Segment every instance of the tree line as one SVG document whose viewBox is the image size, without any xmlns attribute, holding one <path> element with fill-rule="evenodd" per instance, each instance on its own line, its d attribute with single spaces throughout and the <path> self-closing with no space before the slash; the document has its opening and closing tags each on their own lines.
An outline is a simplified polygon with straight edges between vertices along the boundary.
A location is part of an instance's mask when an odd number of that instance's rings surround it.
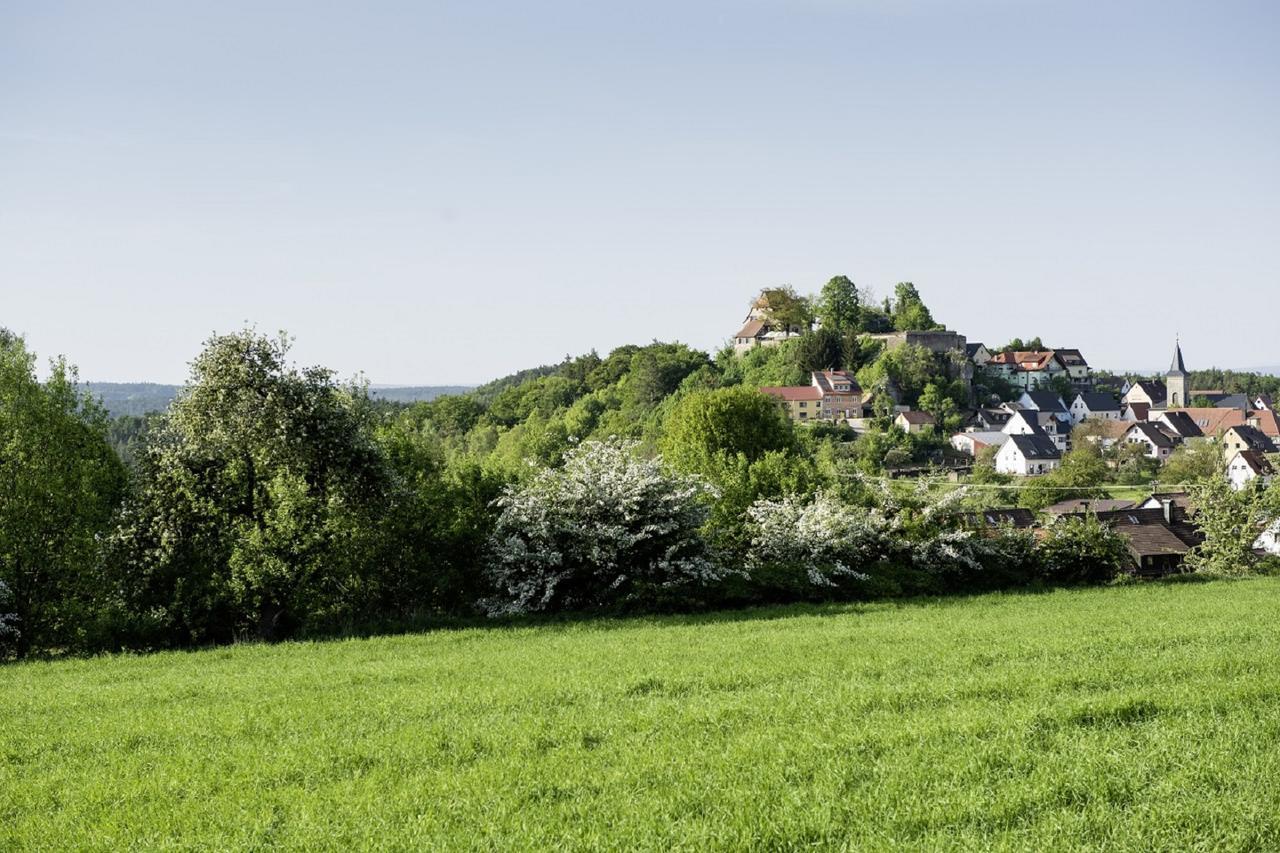
<svg viewBox="0 0 1280 853">
<path fill-rule="evenodd" d="M 396 629 L 471 618 L 568 611 L 682 610 L 766 603 L 948 593 L 1109 579 L 1127 560 L 1120 540 L 1099 525 L 1080 522 L 1056 526 L 1044 540 L 1013 530 L 973 530 L 966 514 L 991 500 L 926 479 L 898 484 L 881 477 L 886 463 L 942 453 L 941 437 L 893 430 L 884 418 L 864 437 L 831 423 L 795 427 L 757 386 L 788 380 L 812 366 L 801 340 L 737 357 L 729 348 L 713 356 L 676 343 L 621 347 L 604 357 L 592 353 L 491 383 L 472 392 L 409 405 L 373 400 L 365 387 L 289 360 L 290 339 L 243 331 L 211 337 L 191 364 L 190 379 L 165 413 L 114 423 L 63 359 L 54 360 L 43 382 L 22 338 L 0 331 L 0 655 L 19 655 L 156 648 Z M 891 376 L 923 397 L 943 383 L 945 366 L 898 348 L 869 355 L 860 369 Z"/>
</svg>

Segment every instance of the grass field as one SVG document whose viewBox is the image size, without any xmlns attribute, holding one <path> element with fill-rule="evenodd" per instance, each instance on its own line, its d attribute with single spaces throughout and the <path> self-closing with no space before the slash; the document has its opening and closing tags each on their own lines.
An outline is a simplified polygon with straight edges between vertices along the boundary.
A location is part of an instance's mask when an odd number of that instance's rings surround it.
<svg viewBox="0 0 1280 853">
<path fill-rule="evenodd" d="M 1280 849 L 1280 580 L 1260 579 L 828 608 L 791 608 L 693 618 L 604 621 L 345 641 L 17 665 L 0 668 L 0 847 L 4 849 L 305 848 L 645 848 L 652 849 L 937 848 Z"/>
</svg>

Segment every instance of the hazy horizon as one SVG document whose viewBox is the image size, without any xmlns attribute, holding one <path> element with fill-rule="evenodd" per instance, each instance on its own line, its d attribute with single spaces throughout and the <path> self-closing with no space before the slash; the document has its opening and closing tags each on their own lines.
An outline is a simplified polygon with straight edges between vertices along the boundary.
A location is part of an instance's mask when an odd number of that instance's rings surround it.
<svg viewBox="0 0 1280 853">
<path fill-rule="evenodd" d="M 1161 370 L 1179 333 L 1190 368 L 1280 365 L 1272 328 L 1280 301 L 1280 109 L 1280 6 L 1266 2 L 1053 4 L 1039 0 L 762 0 L 643 4 L 377 3 L 337 7 L 301 3 L 18 2 L 0 8 L 0 325 L 23 334 L 42 359 L 62 352 L 92 381 L 181 383 L 203 339 L 250 324 L 296 336 L 295 359 L 390 385 L 470 385 L 588 351 L 660 338 L 712 350 L 734 333 L 758 289 L 786 283 L 811 293 L 837 273 L 887 294 L 898 280 L 914 281 L 939 322 L 988 345 L 1038 335 L 1052 345 L 1078 347 L 1096 368 Z M 1241 317 L 1263 315 L 1261 332 Z"/>
</svg>

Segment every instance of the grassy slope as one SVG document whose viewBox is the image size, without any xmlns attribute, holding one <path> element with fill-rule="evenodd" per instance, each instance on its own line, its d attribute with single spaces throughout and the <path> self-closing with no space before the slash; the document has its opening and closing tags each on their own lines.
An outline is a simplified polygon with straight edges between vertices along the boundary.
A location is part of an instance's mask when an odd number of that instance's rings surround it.
<svg viewBox="0 0 1280 853">
<path fill-rule="evenodd" d="M 786 609 L 703 618 L 621 621 L 128 657 L 0 667 L 0 848 L 205 846 L 376 847 L 589 847 L 782 848 L 808 845 L 1169 848 L 1280 848 L 1280 580 L 1152 586 L 850 608 Z"/>
</svg>

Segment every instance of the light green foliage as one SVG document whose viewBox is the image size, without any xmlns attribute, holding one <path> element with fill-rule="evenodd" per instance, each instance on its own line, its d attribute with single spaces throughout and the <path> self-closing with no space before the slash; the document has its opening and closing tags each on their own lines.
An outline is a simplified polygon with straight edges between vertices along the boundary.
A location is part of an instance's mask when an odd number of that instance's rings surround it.
<svg viewBox="0 0 1280 853">
<path fill-rule="evenodd" d="M 1091 442 L 1082 440 L 1074 443 L 1073 448 L 1062 456 L 1061 466 L 1048 474 L 1027 479 L 1024 489 L 1020 492 L 1019 501 L 1022 506 L 1038 510 L 1060 501 L 1075 498 L 1103 498 L 1108 495 L 1102 485 L 1109 481 L 1111 474 L 1098 446 Z"/>
<path fill-rule="evenodd" d="M 1190 441 L 1177 446 L 1159 472 L 1158 480 L 1161 484 L 1180 485 L 1201 483 L 1219 475 L 1222 454 L 1220 446 L 1211 441 Z"/>
<path fill-rule="evenodd" d="M 1274 663 L 1280 640 L 1280 580 L 1258 579 L 1235 583 L 1167 584 L 871 605 L 797 606 L 715 616 L 596 621 L 312 644 L 250 645 L 207 651 L 0 667 L 0 776 L 5 794 L 0 849 L 497 849 L 787 850 L 796 848 L 886 850 L 1273 850 L 1280 847 L 1280 675 Z"/>
<path fill-rule="evenodd" d="M 790 449 L 795 444 L 792 425 L 775 400 L 750 388 L 738 386 L 688 394 L 674 403 L 663 422 L 663 434 L 659 447 L 668 461 L 681 469 L 701 473 L 717 458 L 742 456 L 752 463 L 770 451 Z"/>
<path fill-rule="evenodd" d="M 945 373 L 932 351 L 920 345 L 908 343 L 884 350 L 875 361 L 859 370 L 856 378 L 864 390 L 880 390 L 892 386 L 898 393 L 903 404 L 914 405 L 926 386 L 940 377 L 945 377 Z"/>
<path fill-rule="evenodd" d="M 1195 571 L 1205 574 L 1225 576 L 1244 576 L 1256 570 L 1261 561 L 1253 549 L 1258 537 L 1265 531 L 1280 522 L 1280 486 L 1265 487 L 1261 478 L 1255 478 L 1238 490 L 1233 489 L 1225 476 L 1225 465 L 1219 461 L 1219 473 L 1191 489 L 1195 507 L 1195 521 L 1206 540 L 1191 551 L 1186 562 Z"/>
<path fill-rule="evenodd" d="M 23 654 L 30 648 L 65 648 L 82 646 L 94 628 L 95 608 L 105 590 L 96 569 L 100 553 L 100 540 L 126 487 L 124 467 L 107 442 L 107 414 L 78 386 L 76 372 L 61 359 L 52 362 L 48 379 L 41 384 L 35 372 L 35 355 L 27 351 L 23 340 L 0 328 L 0 581 L 8 586 L 21 635 L 15 651 Z"/>
</svg>

